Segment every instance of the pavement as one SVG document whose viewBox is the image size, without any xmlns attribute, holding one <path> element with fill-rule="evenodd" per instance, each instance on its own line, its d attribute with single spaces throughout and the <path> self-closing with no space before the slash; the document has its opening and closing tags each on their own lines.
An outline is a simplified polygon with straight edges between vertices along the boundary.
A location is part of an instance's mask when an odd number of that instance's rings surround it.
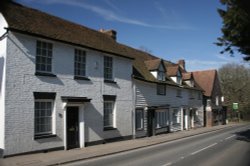
<svg viewBox="0 0 250 166">
<path fill-rule="evenodd" d="M 48 166 L 64 164 L 93 158 L 98 157 L 114 154 L 141 148 L 155 145 L 180 139 L 197 135 L 210 132 L 221 130 L 232 127 L 241 125 L 245 125 L 245 123 L 230 123 L 226 125 L 221 125 L 210 127 L 205 127 L 187 130 L 170 133 L 164 134 L 159 135 L 151 137 L 147 137 L 136 139 L 129 140 L 97 145 L 88 147 L 69 150 L 65 150 L 55 151 L 44 153 L 38 153 L 26 155 L 22 155 L 4 158 L 0 159 L 0 166 Z"/>
</svg>

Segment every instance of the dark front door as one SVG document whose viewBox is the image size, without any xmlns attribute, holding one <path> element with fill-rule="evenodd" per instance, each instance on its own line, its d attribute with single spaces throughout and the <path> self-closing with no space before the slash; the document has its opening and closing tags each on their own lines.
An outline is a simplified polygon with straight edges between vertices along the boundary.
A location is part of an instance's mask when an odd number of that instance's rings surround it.
<svg viewBox="0 0 250 166">
<path fill-rule="evenodd" d="M 78 148 L 79 146 L 79 114 L 78 107 L 67 107 L 67 117 L 66 121 L 67 125 L 67 149 Z"/>
<path fill-rule="evenodd" d="M 154 116 L 155 112 L 155 111 L 150 109 L 148 110 L 147 119 L 147 128 L 148 136 L 152 136 L 155 135 L 155 121 L 154 123 L 155 118 L 154 120 L 155 114 Z"/>
</svg>

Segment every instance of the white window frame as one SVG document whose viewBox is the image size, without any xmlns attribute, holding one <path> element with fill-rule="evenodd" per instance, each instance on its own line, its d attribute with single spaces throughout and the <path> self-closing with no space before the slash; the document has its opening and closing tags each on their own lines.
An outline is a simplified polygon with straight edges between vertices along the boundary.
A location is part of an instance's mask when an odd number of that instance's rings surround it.
<svg viewBox="0 0 250 166">
<path fill-rule="evenodd" d="M 144 128 L 144 110 L 142 109 L 136 109 L 136 123 L 136 130 L 143 130 Z M 140 116 L 137 115 L 140 114 Z M 141 124 L 139 125 L 137 125 L 137 124 Z"/>
<path fill-rule="evenodd" d="M 178 124 L 182 123 L 181 122 L 181 111 L 179 109 L 175 108 L 174 108 L 172 112 L 172 119 L 173 125 Z"/>
<path fill-rule="evenodd" d="M 74 75 L 77 76 L 82 77 L 86 77 L 86 51 L 78 49 L 75 49 L 74 62 Z"/>
<path fill-rule="evenodd" d="M 48 73 L 52 73 L 53 55 L 53 45 L 52 43 L 38 40 L 36 42 L 36 72 Z M 44 69 L 42 69 L 42 66 L 44 66 Z"/>
<path fill-rule="evenodd" d="M 50 135 L 55 134 L 55 105 L 54 100 L 50 99 L 35 99 L 34 102 L 34 134 L 35 136 L 46 135 Z M 51 104 L 51 131 L 43 132 L 36 132 L 36 110 L 35 106 L 36 102 L 50 102 Z"/>
<path fill-rule="evenodd" d="M 156 128 L 162 128 L 167 126 L 168 124 L 168 109 L 163 109 L 165 110 L 156 110 L 155 115 L 156 113 L 155 117 L 156 115 Z"/>
<path fill-rule="evenodd" d="M 103 103 L 103 123 L 104 129 L 107 128 L 115 128 L 116 126 L 115 120 L 116 122 L 115 113 L 115 101 L 113 100 L 104 100 Z M 107 124 L 106 126 L 105 122 L 106 123 L 105 117 L 106 119 L 105 104 L 108 103 L 112 104 L 112 108 L 111 112 L 109 109 L 109 114 L 111 114 L 112 122 L 112 124 Z M 110 123 L 109 119 L 108 120 Z"/>
<path fill-rule="evenodd" d="M 103 61 L 104 59 L 103 63 L 104 67 L 103 70 L 104 76 L 103 74 L 104 80 L 108 80 L 112 81 L 114 80 L 113 71 L 113 57 L 108 56 L 104 56 Z"/>
</svg>

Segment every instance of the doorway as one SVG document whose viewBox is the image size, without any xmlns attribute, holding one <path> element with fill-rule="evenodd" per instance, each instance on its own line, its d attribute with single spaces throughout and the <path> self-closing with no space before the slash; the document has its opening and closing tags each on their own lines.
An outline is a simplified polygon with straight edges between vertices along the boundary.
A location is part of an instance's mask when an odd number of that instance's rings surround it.
<svg viewBox="0 0 250 166">
<path fill-rule="evenodd" d="M 67 149 L 78 148 L 79 148 L 79 108 L 77 107 L 67 107 L 66 125 L 67 137 Z"/>
</svg>

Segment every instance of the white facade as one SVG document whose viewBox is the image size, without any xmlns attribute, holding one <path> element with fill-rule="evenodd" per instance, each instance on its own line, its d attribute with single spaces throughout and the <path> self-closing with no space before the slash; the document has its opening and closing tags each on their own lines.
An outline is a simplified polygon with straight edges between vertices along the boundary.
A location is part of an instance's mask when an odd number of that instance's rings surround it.
<svg viewBox="0 0 250 166">
<path fill-rule="evenodd" d="M 4 38 L 0 40 L 0 78 L 0 156 L 1 156 L 5 147 L 4 142 L 4 138 L 5 130 L 4 132 L 5 124 L 5 86 L 6 79 L 5 81 L 6 70 L 5 65 L 6 67 L 6 48 L 7 42 L 6 38 Z M 7 27 L 7 23 L 1 13 L 0 14 L 0 36 L 4 35 L 5 34 L 5 30 L 1 27 Z"/>
<path fill-rule="evenodd" d="M 84 97 L 91 99 L 90 102 L 74 104 L 79 107 L 80 147 L 83 147 L 87 143 L 98 141 L 111 138 L 132 136 L 132 111 L 133 107 L 132 94 L 132 83 L 131 79 L 132 69 L 132 60 L 116 56 L 108 55 L 113 57 L 113 74 L 115 83 L 105 83 L 103 77 L 103 57 L 107 55 L 103 53 L 86 49 L 76 47 L 58 42 L 41 39 L 17 33 L 8 32 L 7 41 L 7 51 L 5 63 L 6 75 L 3 76 L 2 82 L 6 80 L 6 86 L 2 83 L 1 98 L 1 110 L 0 117 L 1 129 L 0 148 L 4 149 L 4 156 L 9 155 L 61 147 L 66 148 L 66 131 L 65 126 L 66 112 L 66 108 L 72 104 L 62 101 L 61 96 Z M 40 139 L 34 139 L 34 99 L 33 92 L 53 92 L 57 94 L 54 103 L 54 113 L 53 126 L 56 137 Z M 35 68 L 36 44 L 37 40 L 46 41 L 53 44 L 52 72 L 57 77 L 39 76 L 35 76 Z M 114 120 L 117 130 L 103 131 L 103 95 L 112 95 L 116 96 Z M 87 77 L 91 80 L 78 80 L 74 79 L 74 49 L 82 49 L 86 51 L 86 69 Z"/>
</svg>

